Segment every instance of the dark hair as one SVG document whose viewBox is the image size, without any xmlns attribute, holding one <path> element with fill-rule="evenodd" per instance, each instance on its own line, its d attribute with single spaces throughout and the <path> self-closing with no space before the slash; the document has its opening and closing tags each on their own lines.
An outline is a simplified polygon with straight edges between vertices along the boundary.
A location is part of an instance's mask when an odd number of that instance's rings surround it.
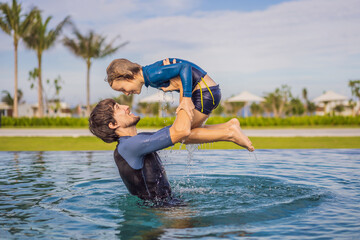
<svg viewBox="0 0 360 240">
<path fill-rule="evenodd" d="M 126 59 L 114 59 L 109 65 L 106 70 L 107 72 L 107 76 L 105 80 L 112 86 L 114 80 L 125 80 L 134 79 L 134 76 L 140 72 L 141 68 L 141 66 Z"/>
<path fill-rule="evenodd" d="M 89 129 L 93 135 L 94 134 L 97 137 L 103 140 L 104 142 L 109 143 L 113 142 L 118 140 L 119 137 L 115 132 L 116 129 L 112 129 L 108 126 L 110 122 L 111 123 L 115 124 L 117 122 L 116 121 L 113 116 L 114 114 L 114 107 L 116 103 L 113 99 L 107 99 L 100 101 L 92 111 L 89 118 Z"/>
</svg>

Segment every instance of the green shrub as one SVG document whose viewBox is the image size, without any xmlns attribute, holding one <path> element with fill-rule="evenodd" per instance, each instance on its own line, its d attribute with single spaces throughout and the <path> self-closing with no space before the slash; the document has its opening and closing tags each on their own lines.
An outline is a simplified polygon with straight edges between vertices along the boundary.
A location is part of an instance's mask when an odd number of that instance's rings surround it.
<svg viewBox="0 0 360 240">
<path fill-rule="evenodd" d="M 305 116 L 297 117 L 293 116 L 291 117 L 282 118 L 260 117 L 256 117 L 238 118 L 238 119 L 243 127 L 260 127 L 283 126 L 360 126 L 360 116 L 353 117 L 349 116 Z M 88 127 L 88 118 L 59 118 L 61 117 L 53 118 L 33 118 L 21 117 L 19 118 L 1 117 L 1 127 Z M 175 117 L 168 117 L 164 118 L 154 117 L 143 117 L 138 124 L 138 127 L 153 127 L 158 128 L 170 125 L 175 119 Z M 206 124 L 220 124 L 229 121 L 232 117 L 213 116 L 207 120 Z"/>
<path fill-rule="evenodd" d="M 62 118 L 58 117 L 54 118 L 50 118 L 46 117 L 42 118 L 32 118 L 24 117 L 16 118 L 6 117 L 2 117 L 1 120 L 1 126 L 4 127 L 87 127 L 88 125 L 88 119 L 86 118 Z"/>
</svg>

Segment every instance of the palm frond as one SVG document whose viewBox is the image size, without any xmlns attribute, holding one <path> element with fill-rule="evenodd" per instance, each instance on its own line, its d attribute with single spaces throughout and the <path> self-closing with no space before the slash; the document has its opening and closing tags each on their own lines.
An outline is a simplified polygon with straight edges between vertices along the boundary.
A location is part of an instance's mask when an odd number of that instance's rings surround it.
<svg viewBox="0 0 360 240">
<path fill-rule="evenodd" d="M 73 33 L 76 37 L 73 39 L 66 37 L 63 40 L 64 45 L 69 48 L 71 52 L 87 61 L 91 61 L 91 59 L 103 58 L 116 52 L 119 48 L 123 47 L 130 42 L 126 42 L 121 44 L 115 47 L 113 46 L 115 41 L 118 37 L 115 38 L 107 44 L 106 41 L 106 37 L 96 33 L 91 29 L 86 35 L 82 35 L 75 27 Z"/>
<path fill-rule="evenodd" d="M 42 17 L 39 11 L 34 13 L 35 17 L 34 23 L 31 28 L 28 34 L 24 38 L 25 43 L 28 48 L 35 49 L 39 52 L 46 50 L 52 47 L 59 36 L 65 24 L 70 23 L 70 17 L 67 17 L 61 22 L 53 29 L 48 30 L 48 25 L 52 18 L 51 16 L 47 17 L 43 23 Z"/>
<path fill-rule="evenodd" d="M 41 12 L 36 8 L 34 6 L 29 13 L 25 15 L 25 17 L 24 21 L 20 24 L 19 29 L 19 36 L 23 37 L 29 34 L 31 30 L 31 28 L 35 22 L 35 16 Z"/>
<path fill-rule="evenodd" d="M 1 101 L 6 103 L 7 105 L 12 106 L 13 104 L 13 99 L 10 93 L 11 92 L 9 92 L 5 90 L 2 91 L 3 97 L 2 95 Z"/>
<path fill-rule="evenodd" d="M 11 31 L 12 29 L 11 22 L 13 21 L 9 21 L 9 17 L 12 18 L 10 17 L 12 16 L 8 16 L 10 12 L 10 6 L 9 8 L 8 4 L 2 3 L 0 5 L 1 16 L 0 14 L 0 27 L 3 31 L 9 35 L 11 35 Z"/>
</svg>

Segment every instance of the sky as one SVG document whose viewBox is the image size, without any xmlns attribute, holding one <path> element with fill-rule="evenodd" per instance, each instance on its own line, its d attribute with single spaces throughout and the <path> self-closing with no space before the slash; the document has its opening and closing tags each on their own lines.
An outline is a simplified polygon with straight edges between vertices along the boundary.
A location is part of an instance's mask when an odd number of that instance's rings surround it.
<svg viewBox="0 0 360 240">
<path fill-rule="evenodd" d="M 182 58 L 195 63 L 201 67 L 221 86 L 223 100 L 244 91 L 262 96 L 285 84 L 290 85 L 294 97 L 301 97 L 302 88 L 306 88 L 310 100 L 329 90 L 351 97 L 348 81 L 360 79 L 360 0 L 258 0 L 254 1 L 242 0 L 178 0 L 174 1 L 164 0 L 29 0 L 23 1 L 19 0 L 26 12 L 33 6 L 40 8 L 44 17 L 51 16 L 50 27 L 54 27 L 68 15 L 83 34 L 92 30 L 107 37 L 109 42 L 117 37 L 115 44 L 130 42 L 113 55 L 103 59 L 94 59 L 91 70 L 91 102 L 118 95 L 104 80 L 107 66 L 114 58 L 126 58 L 143 66 L 168 57 Z M 78 58 L 62 45 L 60 39 L 54 47 L 43 53 L 43 79 L 54 79 L 60 75 L 63 82 L 63 88 L 60 93 L 61 99 L 73 106 L 86 103 L 86 65 L 83 59 Z M 14 84 L 14 58 L 12 38 L 0 30 L 0 90 L 7 90 L 13 94 Z M 28 50 L 20 41 L 19 56 L 19 87 L 24 93 L 24 99 L 29 103 L 37 103 L 37 91 L 29 87 L 28 72 L 38 65 L 35 52 Z M 140 96 L 136 96 L 137 101 L 159 90 L 144 87 Z M 72 30 L 68 28 L 64 30 L 63 36 L 73 37 Z"/>
</svg>

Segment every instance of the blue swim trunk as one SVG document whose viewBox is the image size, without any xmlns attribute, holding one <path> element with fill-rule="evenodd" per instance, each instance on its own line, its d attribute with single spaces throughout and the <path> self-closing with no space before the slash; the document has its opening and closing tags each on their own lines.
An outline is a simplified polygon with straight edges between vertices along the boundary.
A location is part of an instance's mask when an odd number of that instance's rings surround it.
<svg viewBox="0 0 360 240">
<path fill-rule="evenodd" d="M 192 100 L 195 106 L 195 109 L 207 115 L 208 115 L 217 107 L 220 102 L 221 98 L 221 91 L 218 84 L 215 86 L 209 87 L 211 94 L 207 88 L 198 89 L 193 92 L 192 95 Z M 202 91 L 202 95 L 203 103 L 201 103 L 201 89 Z"/>
</svg>

